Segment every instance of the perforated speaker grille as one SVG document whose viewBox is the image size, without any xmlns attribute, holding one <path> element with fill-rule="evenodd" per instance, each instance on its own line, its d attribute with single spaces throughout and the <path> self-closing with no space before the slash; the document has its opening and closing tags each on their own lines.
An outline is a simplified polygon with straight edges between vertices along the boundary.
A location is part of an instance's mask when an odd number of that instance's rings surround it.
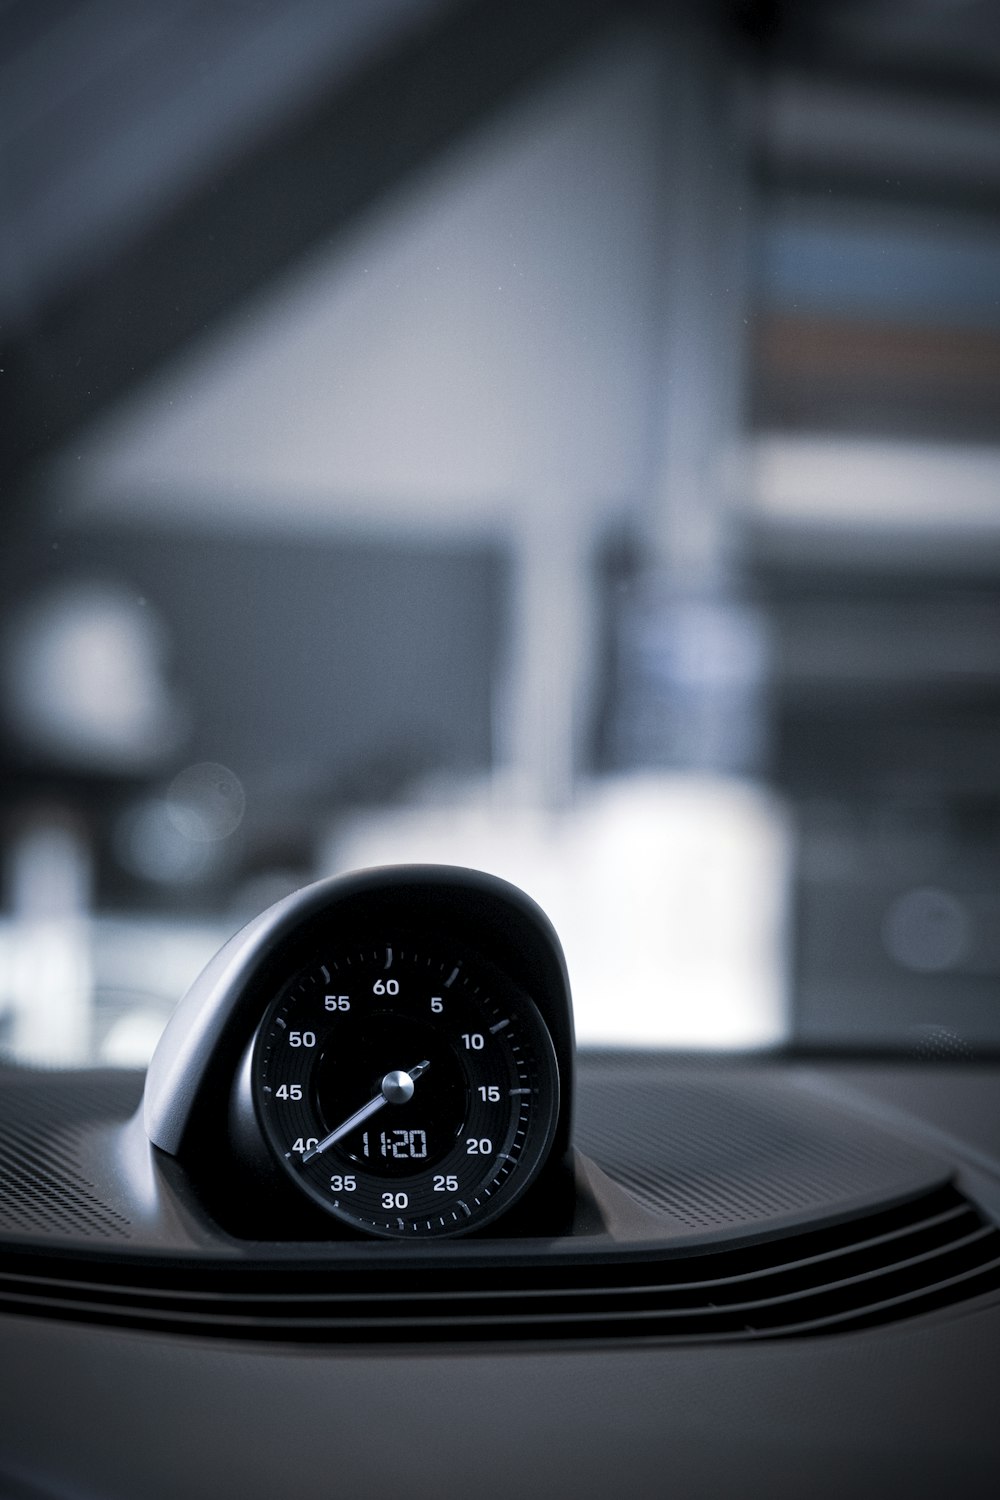
<svg viewBox="0 0 1000 1500">
<path fill-rule="evenodd" d="M 669 1233 L 704 1235 L 762 1230 L 796 1219 L 804 1223 L 898 1198 L 942 1176 L 921 1152 L 796 1085 L 787 1075 L 741 1066 L 724 1069 L 622 1058 L 610 1064 L 594 1059 L 581 1063 L 574 1143 Z M 141 1076 L 110 1071 L 66 1074 L 14 1070 L 0 1074 L 0 1234 L 108 1241 L 132 1238 L 128 1204 L 96 1186 L 84 1146 L 96 1127 L 126 1120 L 140 1102 Z"/>
<path fill-rule="evenodd" d="M 84 1129 L 103 1116 L 123 1120 L 137 1104 L 142 1081 L 134 1075 L 111 1072 L 62 1075 L 18 1069 L 2 1074 L 2 1110 L 0 1114 L 0 1234 L 16 1233 L 106 1241 L 130 1237 L 129 1219 L 102 1198 L 85 1170 L 81 1148 Z"/>
<path fill-rule="evenodd" d="M 814 1335 L 944 1311 L 960 1303 L 1000 1295 L 1000 1231 L 948 1181 L 949 1164 L 818 1096 L 807 1072 L 763 1067 L 585 1060 L 581 1067 L 576 1141 L 635 1202 L 642 1232 L 636 1241 L 582 1241 L 512 1240 L 500 1256 L 492 1243 L 457 1243 L 415 1260 L 406 1246 L 386 1257 L 350 1243 L 236 1244 L 203 1220 L 197 1240 L 175 1239 L 115 1194 L 109 1144 L 138 1103 L 142 1079 L 135 1076 L 0 1073 L 0 1312 L 206 1336 L 340 1342 L 706 1340 Z"/>
<path fill-rule="evenodd" d="M 696 1231 L 755 1225 L 787 1216 L 830 1212 L 859 1198 L 890 1200 L 913 1170 L 913 1149 L 795 1087 L 737 1072 L 721 1080 L 687 1064 L 681 1070 L 637 1064 L 594 1073 L 581 1079 L 576 1126 L 576 1144 L 649 1213 Z"/>
</svg>

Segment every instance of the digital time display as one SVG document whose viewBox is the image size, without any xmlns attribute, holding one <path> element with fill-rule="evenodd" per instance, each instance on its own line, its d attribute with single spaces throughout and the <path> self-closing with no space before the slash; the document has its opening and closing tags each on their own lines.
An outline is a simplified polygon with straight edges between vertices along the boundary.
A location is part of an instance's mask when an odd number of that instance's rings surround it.
<svg viewBox="0 0 1000 1500">
<path fill-rule="evenodd" d="M 380 1154 L 384 1158 L 390 1158 L 394 1160 L 425 1160 L 428 1156 L 427 1131 L 420 1129 L 394 1129 L 389 1131 L 381 1131 L 376 1135 L 365 1130 L 362 1136 L 362 1155 L 366 1158 Z"/>
</svg>

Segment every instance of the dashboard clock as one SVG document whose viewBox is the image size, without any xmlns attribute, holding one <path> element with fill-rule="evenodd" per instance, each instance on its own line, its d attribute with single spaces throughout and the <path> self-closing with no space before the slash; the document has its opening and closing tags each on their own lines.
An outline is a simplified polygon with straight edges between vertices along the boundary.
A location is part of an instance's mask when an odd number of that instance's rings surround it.
<svg viewBox="0 0 1000 1500">
<path fill-rule="evenodd" d="M 426 866 L 369 871 L 309 886 L 261 916 L 223 950 L 179 1008 L 151 1064 L 146 1094 L 147 1132 L 155 1144 L 181 1158 L 195 1177 L 202 1161 L 206 1195 L 228 1212 L 273 1235 L 283 1205 L 297 1205 L 296 1233 L 317 1236 L 347 1233 L 410 1241 L 466 1234 L 493 1226 L 515 1206 L 544 1218 L 546 1192 L 569 1150 L 574 1034 L 568 984 L 559 942 L 542 912 L 516 888 L 479 872 Z M 227 1158 L 201 1144 L 226 1136 Z"/>
<path fill-rule="evenodd" d="M 418 1237 L 462 1232 L 491 1222 L 524 1193 L 547 1157 L 558 1115 L 559 1077 L 549 1032 L 531 996 L 492 963 L 447 935 L 391 932 L 362 942 L 325 944 L 286 984 L 268 1008 L 255 1039 L 249 1086 L 261 1128 L 276 1158 L 295 1183 L 329 1213 L 351 1225 L 381 1236 Z"/>
</svg>

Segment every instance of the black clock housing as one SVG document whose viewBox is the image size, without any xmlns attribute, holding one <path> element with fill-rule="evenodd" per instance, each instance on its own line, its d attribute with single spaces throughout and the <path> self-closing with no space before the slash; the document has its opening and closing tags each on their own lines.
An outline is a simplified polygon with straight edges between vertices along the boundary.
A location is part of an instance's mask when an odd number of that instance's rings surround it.
<svg viewBox="0 0 1000 1500">
<path fill-rule="evenodd" d="M 287 898 L 257 918 L 220 951 L 179 1006 L 151 1062 L 144 1100 L 145 1129 L 154 1146 L 178 1160 L 210 1211 L 234 1234 L 275 1238 L 333 1238 L 363 1234 L 406 1239 L 430 1235 L 559 1232 L 572 1208 L 572 1175 L 569 1165 L 573 1094 L 574 1040 L 569 985 L 561 947 L 548 919 L 524 893 L 498 878 L 456 867 L 404 866 L 369 870 L 317 883 Z M 388 1073 L 422 1064 L 411 1104 L 381 1108 L 380 1087 Z M 373 1100 L 380 1112 L 307 1162 L 324 1133 Z"/>
</svg>

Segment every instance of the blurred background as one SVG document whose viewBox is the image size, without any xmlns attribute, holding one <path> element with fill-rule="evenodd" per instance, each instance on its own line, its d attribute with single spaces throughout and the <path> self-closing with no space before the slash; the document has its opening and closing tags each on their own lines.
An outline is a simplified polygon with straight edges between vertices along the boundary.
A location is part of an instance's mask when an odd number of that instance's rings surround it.
<svg viewBox="0 0 1000 1500">
<path fill-rule="evenodd" d="M 990 0 L 710 4 L 497 0 L 6 0 L 0 7 L 0 475 L 4 521 L 0 565 L 0 1048 L 26 1062 L 143 1064 L 174 1002 L 221 941 L 263 906 L 310 879 L 367 864 L 426 859 L 487 868 L 520 884 L 546 908 L 565 942 L 582 1043 L 727 1048 L 790 1046 L 974 1057 L 1000 1048 L 1000 15 Z"/>
</svg>

